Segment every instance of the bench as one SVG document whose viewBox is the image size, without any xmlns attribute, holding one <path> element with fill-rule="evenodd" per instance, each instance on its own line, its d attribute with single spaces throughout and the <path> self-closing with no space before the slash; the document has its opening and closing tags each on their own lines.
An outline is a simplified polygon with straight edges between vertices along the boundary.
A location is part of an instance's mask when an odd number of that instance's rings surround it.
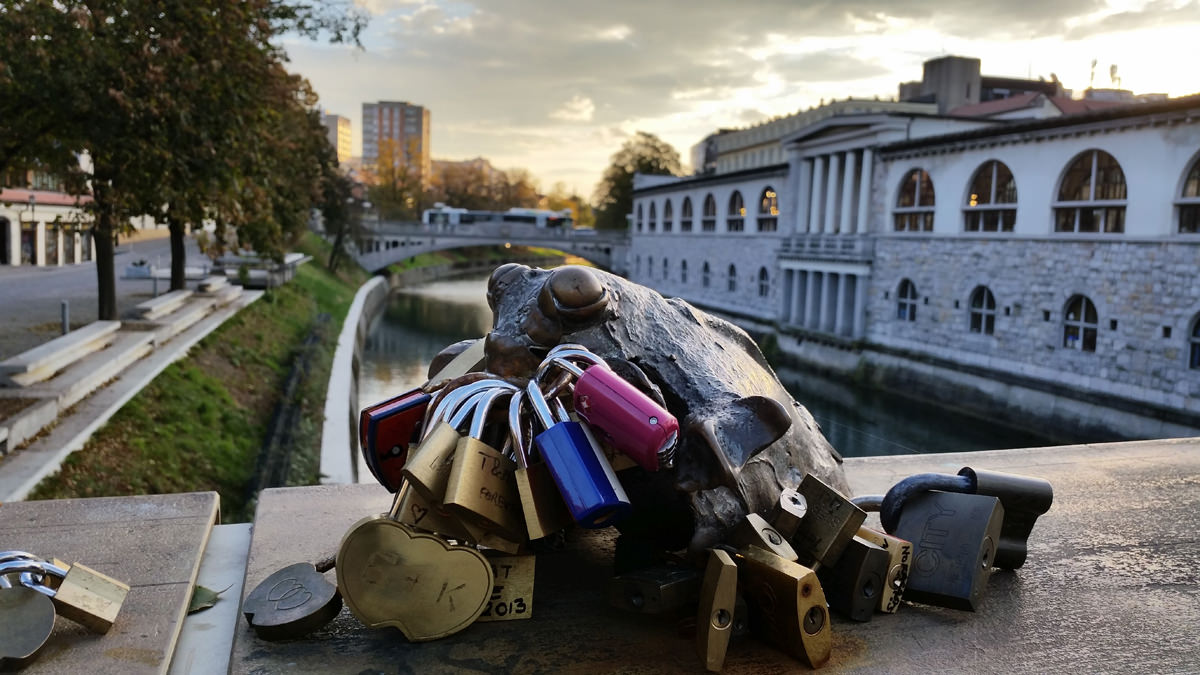
<svg viewBox="0 0 1200 675">
<path fill-rule="evenodd" d="M 136 308 L 144 320 L 153 320 L 171 313 L 178 309 L 194 292 L 190 290 L 176 290 L 137 304 Z"/>
<path fill-rule="evenodd" d="M 102 350 L 92 353 L 70 365 L 51 379 L 24 390 L 40 396 L 53 397 L 57 402 L 59 411 L 67 409 L 120 375 L 127 367 L 149 353 L 153 347 L 154 334 L 147 332 L 121 332 L 112 343 Z"/>
<path fill-rule="evenodd" d="M 0 386 L 21 387 L 45 380 L 77 360 L 105 347 L 114 340 L 121 325 L 120 321 L 97 321 L 32 349 L 0 362 Z"/>
<path fill-rule="evenodd" d="M 212 294 L 223 288 L 227 287 L 228 281 L 227 276 L 209 276 L 202 280 L 198 285 L 198 290 L 204 294 Z"/>
</svg>

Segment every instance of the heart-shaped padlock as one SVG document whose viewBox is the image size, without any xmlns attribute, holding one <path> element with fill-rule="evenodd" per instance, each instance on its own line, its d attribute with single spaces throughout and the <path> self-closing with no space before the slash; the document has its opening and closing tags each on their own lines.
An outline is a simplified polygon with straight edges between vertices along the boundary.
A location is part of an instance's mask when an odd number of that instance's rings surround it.
<svg viewBox="0 0 1200 675">
<path fill-rule="evenodd" d="M 54 606 L 50 598 L 32 589 L 19 586 L 0 588 L 0 639 L 0 670 L 19 669 L 32 662 L 53 631 L 55 616 Z"/>
<path fill-rule="evenodd" d="M 343 537 L 336 560 L 338 587 L 347 606 L 367 627 L 395 626 L 411 641 L 428 641 L 454 634 L 472 624 L 481 614 L 492 591 L 494 582 L 492 568 L 479 551 L 471 547 L 454 545 L 436 535 L 419 532 L 399 522 L 390 514 L 361 519 Z M 406 484 L 397 494 L 397 504 L 407 490 Z"/>
<path fill-rule="evenodd" d="M 242 610 L 246 619 L 259 637 L 268 640 L 277 640 L 299 638 L 331 621 L 340 611 L 342 602 L 337 590 L 311 563 L 296 563 L 279 570 L 269 576 L 252 591 L 243 602 Z"/>
</svg>

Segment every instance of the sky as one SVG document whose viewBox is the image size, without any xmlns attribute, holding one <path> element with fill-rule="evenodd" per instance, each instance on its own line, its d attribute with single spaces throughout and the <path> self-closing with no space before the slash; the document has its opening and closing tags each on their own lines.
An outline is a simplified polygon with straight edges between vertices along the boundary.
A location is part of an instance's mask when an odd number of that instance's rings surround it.
<svg viewBox="0 0 1200 675">
<path fill-rule="evenodd" d="M 984 75 L 1057 78 L 1078 94 L 1088 87 L 1092 60 L 1096 59 L 1094 86 L 1111 88 L 1110 67 L 1117 64 L 1121 87 L 1140 93 L 1162 92 L 1177 96 L 1200 92 L 1200 0 L 1004 0 L 996 3 L 952 0 L 678 0 L 353 0 L 371 15 L 360 48 L 290 38 L 284 42 L 293 70 L 310 79 L 325 110 L 351 118 L 356 156 L 361 148 L 361 104 L 381 100 L 403 100 L 429 108 L 434 159 L 488 158 L 497 168 L 529 168 L 545 191 L 561 180 L 569 190 L 590 197 L 612 154 L 636 131 L 649 131 L 674 145 L 686 165 L 691 147 L 717 128 L 739 127 L 845 97 L 895 97 L 899 81 L 919 80 L 924 60 L 950 54 L 980 58 Z"/>
</svg>

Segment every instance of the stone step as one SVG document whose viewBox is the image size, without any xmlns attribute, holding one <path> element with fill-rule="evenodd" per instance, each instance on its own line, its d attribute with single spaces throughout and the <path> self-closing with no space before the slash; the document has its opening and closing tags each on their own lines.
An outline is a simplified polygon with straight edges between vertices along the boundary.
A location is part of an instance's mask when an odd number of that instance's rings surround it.
<svg viewBox="0 0 1200 675">
<path fill-rule="evenodd" d="M 41 399 L 0 422 L 5 428 L 0 429 L 0 455 L 13 451 L 57 419 L 59 408 L 56 398 L 52 396 L 38 396 Z M 3 395 L 25 397 L 30 395 L 27 389 L 18 390 L 0 390 Z"/>
<path fill-rule="evenodd" d="M 227 285 L 214 292 L 213 299 L 218 307 L 223 307 L 237 300 L 243 294 L 243 288 L 238 285 Z"/>
<path fill-rule="evenodd" d="M 0 362 L 0 386 L 17 387 L 26 386 L 48 379 L 75 361 L 103 348 L 113 340 L 122 323 L 118 321 L 97 321 L 37 347 Z"/>
<path fill-rule="evenodd" d="M 169 292 L 138 304 L 136 308 L 141 315 L 143 319 L 153 321 L 165 316 L 177 310 L 187 299 L 193 295 L 193 291 L 184 289 Z"/>
<path fill-rule="evenodd" d="M 200 298 L 187 303 L 172 313 L 153 322 L 155 326 L 153 330 L 155 338 L 155 345 L 160 345 L 187 329 L 205 317 L 215 307 L 215 300 L 211 298 Z"/>
<path fill-rule="evenodd" d="M 54 398 L 57 402 L 59 410 L 64 410 L 77 403 L 118 376 L 130 365 L 151 351 L 154 334 L 149 332 L 123 332 L 118 333 L 113 343 L 103 350 L 95 352 L 74 363 L 55 377 L 25 390 L 31 393 Z"/>
<path fill-rule="evenodd" d="M 215 275 L 207 277 L 200 282 L 198 286 L 199 292 L 205 294 L 212 294 L 223 288 L 227 287 L 228 279 L 226 276 Z"/>
</svg>

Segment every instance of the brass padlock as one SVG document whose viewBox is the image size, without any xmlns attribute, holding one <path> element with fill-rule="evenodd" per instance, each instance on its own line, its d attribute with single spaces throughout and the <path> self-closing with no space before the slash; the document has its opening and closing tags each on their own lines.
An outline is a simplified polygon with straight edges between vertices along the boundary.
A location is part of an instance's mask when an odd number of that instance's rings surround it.
<svg viewBox="0 0 1200 675">
<path fill-rule="evenodd" d="M 860 537 L 853 537 L 835 566 L 822 568 L 818 573 L 831 608 L 851 620 L 863 622 L 870 620 L 877 609 L 886 584 L 890 558 L 884 549 Z"/>
<path fill-rule="evenodd" d="M 771 520 L 775 528 L 789 541 L 793 538 L 801 522 L 807 513 L 807 499 L 795 489 L 786 488 L 782 490 Z"/>
<path fill-rule="evenodd" d="M 847 545 L 865 521 L 866 513 L 841 494 L 811 474 L 806 474 L 797 491 L 806 498 L 807 512 L 799 522 L 790 543 L 799 555 L 799 561 L 815 570 L 822 566 L 835 564 Z"/>
<path fill-rule="evenodd" d="M 712 548 L 706 567 L 697 614 L 696 646 L 699 657 L 708 671 L 717 672 L 722 670 L 734 626 L 737 596 L 737 567 L 732 557 L 725 551 Z"/>
<path fill-rule="evenodd" d="M 354 524 L 342 539 L 336 559 L 338 587 L 351 612 L 369 628 L 396 626 L 410 641 L 427 641 L 454 634 L 472 624 L 483 611 L 494 586 L 492 568 L 480 552 L 472 547 L 452 544 L 440 536 L 421 532 L 396 520 L 399 508 L 411 486 L 406 481 L 397 492 L 389 513 L 363 519 Z"/>
<path fill-rule="evenodd" d="M 107 633 L 111 628 L 131 587 L 126 584 L 78 563 L 68 565 L 58 560 L 49 563 L 45 562 L 40 563 L 43 573 L 40 580 L 33 580 L 25 585 L 50 597 L 58 614 L 99 633 Z"/>
<path fill-rule="evenodd" d="M 756 513 L 750 513 L 735 527 L 731 535 L 731 541 L 736 547 L 757 546 L 773 553 L 785 559 L 794 562 L 799 558 L 796 553 L 780 532 L 773 527 L 761 516 Z"/>
<path fill-rule="evenodd" d="M 415 490 L 410 489 L 401 501 L 397 514 L 399 521 L 417 529 L 438 534 L 449 539 L 467 543 L 478 544 L 477 539 L 470 529 L 439 504 L 435 505 L 428 502 Z"/>
<path fill-rule="evenodd" d="M 494 582 L 492 593 L 484 610 L 477 620 L 481 622 L 504 621 L 526 619 L 532 618 L 535 576 L 535 556 L 530 554 L 516 555 L 507 555 L 493 551 L 484 554 L 492 567 Z"/>
<path fill-rule="evenodd" d="M 787 560 L 754 545 L 740 550 L 734 559 L 738 567 L 738 585 L 745 592 L 750 611 L 751 630 L 769 643 L 814 668 L 820 667 L 830 658 L 832 644 L 831 631 L 825 595 L 815 572 L 809 568 Z"/>
<path fill-rule="evenodd" d="M 403 472 L 404 477 L 427 502 L 439 504 L 443 501 L 455 452 L 461 439 L 460 430 L 470 418 L 475 405 L 482 400 L 487 391 L 496 388 L 515 390 L 512 386 L 498 380 L 485 380 L 463 386 L 449 393 L 439 404 L 434 417 L 426 427 L 427 431 L 419 446 L 412 452 Z M 448 417 L 448 421 L 441 421 L 440 416 Z"/>
<path fill-rule="evenodd" d="M 702 580 L 697 570 L 690 566 L 668 565 L 658 565 L 633 571 L 611 578 L 608 587 L 609 604 L 614 607 L 646 614 L 662 614 L 686 609 L 690 613 L 698 599 Z"/>
<path fill-rule="evenodd" d="M 525 396 L 523 390 L 512 394 L 509 407 L 509 427 L 514 454 L 517 462 L 515 477 L 527 533 L 530 540 L 540 539 L 565 528 L 574 523 L 553 479 L 544 463 L 530 461 L 525 431 L 525 418 L 522 413 Z"/>
<path fill-rule="evenodd" d="M 447 479 L 443 505 L 460 520 L 486 531 L 493 531 L 508 540 L 523 540 L 526 534 L 524 518 L 521 511 L 521 502 L 514 476 L 517 465 L 502 453 L 485 443 L 482 439 L 488 416 L 494 404 L 506 400 L 513 393 L 502 389 L 493 389 L 483 393 L 475 406 L 468 436 L 459 438 Z"/>
<path fill-rule="evenodd" d="M 908 579 L 912 558 L 912 545 L 909 541 L 862 526 L 859 530 L 858 536 L 884 549 L 889 555 L 888 570 L 883 589 L 879 597 L 878 610 L 887 613 L 895 613 L 901 604 Z"/>
</svg>

